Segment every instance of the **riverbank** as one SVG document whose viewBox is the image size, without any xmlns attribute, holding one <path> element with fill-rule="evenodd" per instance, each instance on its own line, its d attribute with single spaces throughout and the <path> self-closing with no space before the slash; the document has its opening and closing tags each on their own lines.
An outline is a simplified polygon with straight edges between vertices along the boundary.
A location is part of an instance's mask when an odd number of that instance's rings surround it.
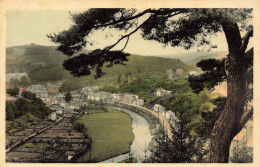
<svg viewBox="0 0 260 167">
<path fill-rule="evenodd" d="M 162 125 L 161 124 L 158 118 L 157 118 L 152 114 L 138 107 L 128 105 L 121 103 L 116 103 L 112 105 L 114 106 L 121 107 L 127 109 L 128 109 L 138 114 L 147 120 L 149 124 L 149 129 L 152 136 L 151 142 L 148 144 L 147 145 L 148 149 L 150 150 L 154 148 L 157 142 L 156 141 L 156 136 L 161 132 L 158 132 L 158 125 Z"/>
<path fill-rule="evenodd" d="M 105 103 L 95 103 L 91 104 L 96 106 L 96 105 L 100 106 L 111 107 L 111 106 L 118 107 L 122 108 L 127 109 L 134 112 L 135 113 L 141 116 L 148 122 L 149 126 L 149 128 L 152 138 L 150 142 L 146 144 L 147 150 L 151 150 L 156 146 L 157 142 L 156 143 L 156 138 L 158 134 L 158 133 L 162 133 L 160 132 L 158 132 L 158 125 L 161 125 L 161 123 L 157 117 L 153 114 L 139 107 L 129 105 L 122 103 L 107 104 Z M 125 154 L 126 159 L 127 158 L 127 154 Z M 111 160 L 113 159 L 109 159 Z M 110 162 L 112 161 L 108 161 Z"/>
<path fill-rule="evenodd" d="M 150 156 L 150 151 L 148 148 L 148 144 L 151 142 L 152 136 L 149 129 L 149 124 L 147 120 L 143 117 L 136 113 L 130 110 L 123 108 L 113 106 L 109 106 L 112 108 L 126 113 L 131 117 L 132 121 L 132 130 L 135 136 L 130 148 L 131 148 L 129 153 L 117 156 L 102 162 L 102 163 L 117 162 L 125 162 L 123 161 L 132 162 L 141 162 L 145 159 Z"/>
</svg>

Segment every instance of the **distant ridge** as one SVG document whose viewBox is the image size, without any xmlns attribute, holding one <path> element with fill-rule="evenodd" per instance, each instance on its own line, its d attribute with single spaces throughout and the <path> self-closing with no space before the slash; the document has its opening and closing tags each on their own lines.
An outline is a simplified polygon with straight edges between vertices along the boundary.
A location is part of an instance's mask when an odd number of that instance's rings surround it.
<svg viewBox="0 0 260 167">
<path fill-rule="evenodd" d="M 196 66 L 197 63 L 203 59 L 222 59 L 226 57 L 228 53 L 228 51 L 221 51 L 223 52 L 218 52 L 212 53 L 208 55 L 198 57 L 195 59 L 191 61 L 186 62 L 187 65 L 192 66 Z"/>
<path fill-rule="evenodd" d="M 201 51 L 197 52 L 183 53 L 178 54 L 166 55 L 148 55 L 146 56 L 160 57 L 174 59 L 179 59 L 184 62 L 186 62 L 184 63 L 190 62 L 200 57 L 208 56 L 210 55 L 222 53 L 223 52 L 219 52 L 205 51 Z"/>
<path fill-rule="evenodd" d="M 30 65 L 36 63 L 43 63 L 47 66 L 55 65 L 59 64 L 60 66 L 66 58 L 68 57 L 61 52 L 57 50 L 56 51 L 57 46 L 47 46 L 32 44 L 29 45 L 26 45 L 14 46 L 6 48 L 6 62 L 7 72 L 16 72 L 18 71 L 27 72 L 31 70 Z M 88 50 L 83 50 L 82 52 L 86 53 L 90 52 Z"/>
</svg>

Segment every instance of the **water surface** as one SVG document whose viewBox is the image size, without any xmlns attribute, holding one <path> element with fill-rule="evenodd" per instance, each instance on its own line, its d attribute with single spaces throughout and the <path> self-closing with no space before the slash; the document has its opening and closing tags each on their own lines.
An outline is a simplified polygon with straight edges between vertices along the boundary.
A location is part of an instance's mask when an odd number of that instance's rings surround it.
<svg viewBox="0 0 260 167">
<path fill-rule="evenodd" d="M 130 145 L 131 152 L 136 159 L 137 157 L 137 161 L 140 162 L 146 157 L 144 156 L 149 156 L 150 154 L 149 150 L 147 148 L 149 143 L 151 142 L 152 136 L 149 129 L 149 124 L 146 119 L 132 111 L 130 111 L 130 110 L 118 107 L 109 107 L 126 113 L 131 117 L 132 121 L 132 131 L 134 135 L 134 139 L 131 146 Z M 106 160 L 101 163 L 103 163 L 120 162 L 129 157 L 129 153 L 125 154 L 123 154 L 110 159 Z M 147 150 L 146 154 L 145 151 L 145 150 Z"/>
</svg>

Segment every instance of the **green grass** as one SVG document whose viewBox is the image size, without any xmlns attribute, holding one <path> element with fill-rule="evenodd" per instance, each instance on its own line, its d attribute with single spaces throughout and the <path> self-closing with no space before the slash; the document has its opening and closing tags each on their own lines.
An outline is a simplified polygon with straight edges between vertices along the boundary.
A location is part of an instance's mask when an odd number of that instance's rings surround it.
<svg viewBox="0 0 260 167">
<path fill-rule="evenodd" d="M 44 147 L 45 149 L 51 147 L 48 143 L 35 143 L 37 144 L 31 143 L 26 143 L 22 145 L 19 147 L 24 148 L 37 148 L 43 150 Z"/>
<path fill-rule="evenodd" d="M 107 108 L 108 112 L 104 112 L 101 108 L 91 108 L 88 112 L 93 114 L 82 115 L 78 120 L 77 118 L 76 122 L 83 123 L 87 129 L 86 132 L 92 139 L 91 150 L 92 162 L 99 162 L 110 158 L 130 151 L 130 145 L 134 138 L 134 136 L 131 130 L 131 118 L 127 114 L 114 110 Z M 77 160 L 77 162 L 85 162 L 89 161 L 90 150 Z"/>
</svg>

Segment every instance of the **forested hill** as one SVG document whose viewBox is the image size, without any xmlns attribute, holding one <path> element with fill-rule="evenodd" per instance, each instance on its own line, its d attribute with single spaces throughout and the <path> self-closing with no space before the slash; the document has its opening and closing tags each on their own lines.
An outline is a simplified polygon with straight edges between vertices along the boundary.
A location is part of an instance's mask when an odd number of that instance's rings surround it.
<svg viewBox="0 0 260 167">
<path fill-rule="evenodd" d="M 44 46 L 32 44 L 30 45 L 26 45 L 10 47 L 6 49 L 6 56 L 7 72 L 9 72 L 9 69 L 14 69 L 18 68 L 19 69 L 13 72 L 19 72 L 20 69 L 26 70 L 22 72 L 27 72 L 32 70 L 33 66 L 38 63 L 42 63 L 46 65 L 43 66 L 61 65 L 67 57 L 62 53 L 56 50 L 56 46 Z M 114 66 L 113 68 L 106 70 L 107 72 L 124 73 L 127 69 L 134 70 L 143 71 L 150 74 L 154 76 L 163 74 L 168 69 L 174 70 L 178 68 L 183 69 L 185 73 L 193 69 L 189 67 L 184 63 L 178 59 L 172 59 L 156 57 L 144 56 L 135 55 L 131 55 L 125 67 L 121 66 Z M 90 51 L 84 50 L 81 52 L 87 53 Z"/>
<path fill-rule="evenodd" d="M 30 66 L 30 63 L 45 62 L 47 67 L 42 67 L 34 69 L 29 72 L 29 77 L 33 84 L 38 83 L 44 83 L 63 79 L 64 83 L 61 89 L 64 91 L 78 89 L 86 85 L 113 85 L 119 82 L 131 82 L 138 78 L 161 78 L 166 77 L 166 70 L 170 69 L 175 71 L 177 69 L 183 69 L 185 75 L 190 71 L 198 70 L 197 68 L 186 65 L 185 63 L 178 59 L 171 59 L 165 58 L 144 56 L 136 55 L 132 55 L 128 57 L 129 61 L 126 62 L 126 65 L 115 65 L 110 68 L 103 68 L 106 75 L 98 79 L 94 79 L 93 75 L 85 77 L 77 78 L 70 75 L 68 71 L 64 70 L 61 65 L 66 56 L 59 52 L 55 50 L 55 47 L 51 46 L 28 45 L 22 46 L 7 48 L 7 68 L 14 67 L 23 67 Z"/>
<path fill-rule="evenodd" d="M 116 85 L 120 83 L 129 83 L 137 79 L 160 78 L 166 78 L 166 70 L 170 69 L 175 70 L 179 68 L 183 69 L 185 75 L 190 71 L 196 70 L 198 68 L 188 66 L 180 60 L 160 58 L 156 57 L 147 57 L 135 55 L 128 56 L 129 61 L 124 65 L 114 65 L 113 67 L 107 68 L 104 67 L 103 71 L 107 74 L 99 78 L 94 80 L 94 72 L 89 76 L 77 78 L 70 75 L 68 71 L 64 70 L 60 65 L 51 66 L 46 68 L 41 68 L 35 69 L 29 73 L 29 77 L 33 83 L 41 83 L 55 81 L 59 80 L 63 80 L 64 82 L 61 88 L 61 91 L 67 91 L 72 90 L 79 89 L 87 85 L 98 85 L 102 86 L 109 85 Z"/>
<path fill-rule="evenodd" d="M 107 69 L 109 73 L 110 72 L 116 72 L 120 73 L 125 72 L 129 70 L 133 71 L 135 73 L 147 73 L 150 75 L 155 77 L 158 76 L 164 75 L 166 71 L 170 69 L 175 71 L 177 69 L 183 69 L 184 71 L 184 73 L 188 73 L 190 71 L 196 69 L 193 67 L 187 66 L 185 63 L 178 59 L 173 59 L 157 57 L 143 56 L 136 55 L 132 55 L 128 57 L 129 61 L 127 62 L 125 66 L 114 66 L 113 68 L 109 69 Z"/>
</svg>

